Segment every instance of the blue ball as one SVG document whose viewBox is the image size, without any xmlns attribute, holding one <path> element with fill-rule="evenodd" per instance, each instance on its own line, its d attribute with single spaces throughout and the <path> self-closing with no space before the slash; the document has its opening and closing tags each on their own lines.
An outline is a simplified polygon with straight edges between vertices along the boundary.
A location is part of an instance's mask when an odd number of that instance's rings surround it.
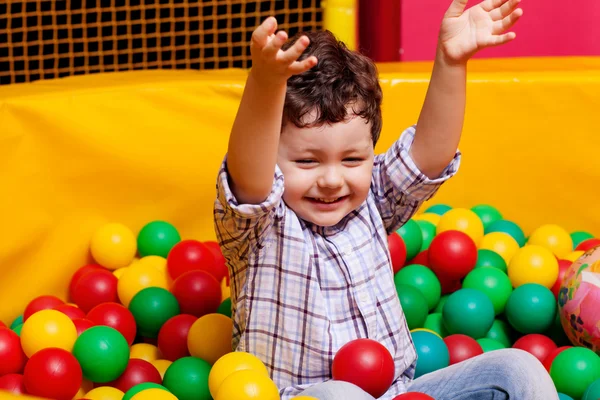
<svg viewBox="0 0 600 400">
<path fill-rule="evenodd" d="M 569 396 L 562 393 L 558 393 L 559 400 L 574 400 L 573 398 Z"/>
<path fill-rule="evenodd" d="M 411 332 L 411 333 L 418 357 L 415 374 L 415 378 L 446 367 L 449 365 L 449 351 L 444 341 L 437 335 L 427 331 L 419 330 Z"/>
</svg>

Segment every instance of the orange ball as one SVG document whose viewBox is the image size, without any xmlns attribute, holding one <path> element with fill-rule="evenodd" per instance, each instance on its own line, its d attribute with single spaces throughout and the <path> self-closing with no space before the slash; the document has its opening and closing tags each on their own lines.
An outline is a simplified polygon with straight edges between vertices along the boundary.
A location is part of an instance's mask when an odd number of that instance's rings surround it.
<svg viewBox="0 0 600 400">
<path fill-rule="evenodd" d="M 216 313 L 211 313 L 198 318 L 191 327 L 188 334 L 188 349 L 191 355 L 207 362 L 212 365 L 220 358 L 226 354 L 232 352 L 232 345 L 231 341 L 233 329 L 233 321 L 228 317 L 224 315 Z"/>
</svg>

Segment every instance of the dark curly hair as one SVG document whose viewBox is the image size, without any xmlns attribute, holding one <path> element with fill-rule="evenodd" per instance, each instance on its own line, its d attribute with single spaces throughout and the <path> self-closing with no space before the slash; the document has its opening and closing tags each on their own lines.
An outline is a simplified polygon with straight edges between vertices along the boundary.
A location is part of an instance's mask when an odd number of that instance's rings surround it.
<svg viewBox="0 0 600 400">
<path fill-rule="evenodd" d="M 347 108 L 351 108 L 354 114 L 371 123 L 371 137 L 375 146 L 382 128 L 381 106 L 382 92 L 378 79 L 377 69 L 373 61 L 360 53 L 349 50 L 343 42 L 338 41 L 330 31 L 300 32 L 285 43 L 283 49 L 287 49 L 304 34 L 310 39 L 310 44 L 298 60 L 303 60 L 310 56 L 315 56 L 318 60 L 317 65 L 304 73 L 292 76 L 288 81 L 283 116 L 283 125 L 291 123 L 300 128 L 340 122 L 348 118 Z M 315 117 L 308 122 L 305 117 L 314 111 Z"/>
</svg>

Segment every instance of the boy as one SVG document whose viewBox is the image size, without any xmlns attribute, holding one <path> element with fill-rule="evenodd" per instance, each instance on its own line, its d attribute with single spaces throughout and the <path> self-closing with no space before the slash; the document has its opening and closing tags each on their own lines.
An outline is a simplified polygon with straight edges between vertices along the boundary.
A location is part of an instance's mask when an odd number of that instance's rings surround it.
<svg viewBox="0 0 600 400">
<path fill-rule="evenodd" d="M 228 152 L 219 174 L 214 214 L 217 236 L 230 270 L 234 326 L 233 345 L 236 350 L 253 353 L 265 363 L 284 400 L 300 394 L 324 400 L 360 400 L 373 398 L 354 385 L 331 380 L 331 363 L 338 349 L 351 340 L 368 337 L 380 341 L 392 354 L 396 366 L 394 383 L 381 399 L 389 400 L 413 387 L 439 397 L 453 396 L 474 382 L 474 377 L 460 371 L 425 385 L 413 380 L 416 354 L 395 289 L 386 236 L 404 224 L 424 201 L 432 197 L 442 183 L 455 174 L 461 160 L 457 149 L 464 117 L 467 60 L 479 49 L 512 41 L 515 33 L 504 33 L 522 16 L 516 0 L 488 0 L 464 12 L 467 0 L 454 0 L 443 20 L 436 59 L 428 92 L 416 127 L 408 128 L 385 154 L 374 156 L 374 147 L 381 130 L 381 92 L 374 63 L 362 55 L 348 50 L 327 32 L 310 33 L 287 42 L 286 32 L 276 32 L 276 19 L 269 18 L 253 33 L 251 47 L 253 63 L 230 137 Z M 519 354 L 511 357 L 512 368 L 530 368 L 547 376 L 520 394 L 521 385 L 500 387 L 514 399 L 556 399 L 551 382 L 541 366 L 532 356 Z M 455 397 L 451 398 L 492 398 L 493 382 L 485 382 L 486 397 Z M 496 370 L 507 363 L 501 358 L 498 363 L 488 362 Z M 443 383 L 450 379 L 459 384 L 456 390 Z M 475 371 L 484 369 L 476 363 Z"/>
</svg>

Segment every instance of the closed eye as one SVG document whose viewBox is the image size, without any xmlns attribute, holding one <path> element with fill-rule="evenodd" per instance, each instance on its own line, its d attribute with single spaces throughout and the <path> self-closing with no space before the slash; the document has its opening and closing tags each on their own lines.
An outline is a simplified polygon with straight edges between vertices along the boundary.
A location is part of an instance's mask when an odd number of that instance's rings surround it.
<svg viewBox="0 0 600 400">
<path fill-rule="evenodd" d="M 316 161 L 311 159 L 302 159 L 298 160 L 293 161 L 298 164 L 307 164 L 316 163 Z"/>
</svg>

